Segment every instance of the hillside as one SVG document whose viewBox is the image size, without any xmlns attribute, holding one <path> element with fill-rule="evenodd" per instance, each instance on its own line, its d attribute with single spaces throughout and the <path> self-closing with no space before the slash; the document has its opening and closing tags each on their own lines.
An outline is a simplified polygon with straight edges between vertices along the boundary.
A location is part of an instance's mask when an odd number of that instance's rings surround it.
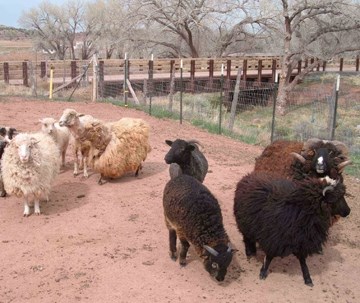
<svg viewBox="0 0 360 303">
<path fill-rule="evenodd" d="M 0 40 L 11 40 L 9 41 L 18 40 L 24 40 L 30 39 L 31 35 L 31 31 L 24 29 L 20 28 L 16 28 L 2 25 L 0 25 Z"/>
<path fill-rule="evenodd" d="M 39 52 L 37 54 L 34 50 L 33 44 L 31 38 L 31 31 L 24 29 L 11 27 L 0 25 L 0 61 L 11 61 L 38 60 L 45 56 Z"/>
</svg>

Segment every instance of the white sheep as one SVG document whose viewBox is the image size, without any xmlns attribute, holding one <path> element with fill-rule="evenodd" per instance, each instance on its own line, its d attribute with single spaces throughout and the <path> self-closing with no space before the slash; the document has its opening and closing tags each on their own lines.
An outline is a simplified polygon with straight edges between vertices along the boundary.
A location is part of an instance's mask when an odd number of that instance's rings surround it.
<svg viewBox="0 0 360 303">
<path fill-rule="evenodd" d="M 50 135 L 55 141 L 57 143 L 60 150 L 62 162 L 62 165 L 64 168 L 65 164 L 65 158 L 67 149 L 69 142 L 70 136 L 70 132 L 68 128 L 66 127 L 62 127 L 58 124 L 54 118 L 45 118 L 38 120 L 41 124 L 41 130 L 45 133 Z"/>
<path fill-rule="evenodd" d="M 69 124 L 76 125 L 73 129 L 76 129 L 77 137 L 82 142 L 86 142 L 90 143 L 88 162 L 94 171 L 100 173 L 99 185 L 103 178 L 116 178 L 121 176 L 128 172 L 134 171 L 136 176 L 142 167 L 142 163 L 146 158 L 151 149 L 149 142 L 149 126 L 143 119 L 123 118 L 114 122 L 104 123 L 98 120 L 82 124 L 78 122 L 68 122 L 78 120 L 78 115 L 75 110 L 66 108 L 58 124 L 66 126 Z"/>
<path fill-rule="evenodd" d="M 66 120 L 64 120 L 64 113 L 59 121 L 59 126 L 68 128 L 70 132 L 74 138 L 75 142 L 74 143 L 74 159 L 75 157 L 73 175 L 75 176 L 79 174 L 79 169 L 83 169 L 83 176 L 87 179 L 88 175 L 87 159 L 90 147 L 90 142 L 85 140 L 79 141 L 79 135 L 83 128 L 83 124 L 89 122 L 94 121 L 98 121 L 93 116 L 77 113 L 74 116 L 70 115 L 65 116 Z M 79 161 L 79 151 L 81 155 L 81 159 Z"/>
<path fill-rule="evenodd" d="M 60 166 L 60 151 L 54 140 L 48 135 L 41 132 L 36 133 L 20 133 L 9 143 L 4 152 L 1 162 L 3 182 L 5 190 L 9 195 L 13 195 L 25 198 L 24 205 L 24 216 L 30 216 L 30 204 L 34 203 L 34 214 L 40 215 L 40 200 L 47 200 L 51 189 L 51 184 L 59 172 Z"/>
</svg>

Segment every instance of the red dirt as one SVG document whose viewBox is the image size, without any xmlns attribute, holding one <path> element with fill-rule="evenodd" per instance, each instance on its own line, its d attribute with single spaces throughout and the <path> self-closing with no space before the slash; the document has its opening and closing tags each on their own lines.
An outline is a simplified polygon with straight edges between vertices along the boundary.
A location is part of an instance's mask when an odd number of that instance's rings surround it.
<svg viewBox="0 0 360 303">
<path fill-rule="evenodd" d="M 208 133 L 185 123 L 181 125 L 176 121 L 153 118 L 142 112 L 106 104 L 56 102 L 10 98 L 0 98 L 0 124 L 12 126 L 22 131 L 33 131 L 39 129 L 38 120 L 46 116 L 59 117 L 64 109 L 70 107 L 108 121 L 127 116 L 144 118 L 151 126 L 151 144 L 153 149 L 145 163 L 139 178 L 129 175 L 102 185 L 97 184 L 98 174 L 90 173 L 89 179 L 73 178 L 71 149 L 68 150 L 66 168 L 58 177 L 53 187 L 49 202 L 41 205 L 42 215 L 23 218 L 23 202 L 15 197 L 1 198 L 0 209 L 0 302 L 233 302 L 360 302 L 360 292 L 357 279 L 360 273 L 360 237 L 359 180 L 346 176 L 347 191 L 353 196 L 346 198 L 352 211 L 348 218 L 342 219 L 331 228 L 329 238 L 322 255 L 310 256 L 307 261 L 315 286 L 311 288 L 304 285 L 299 264 L 294 257 L 276 258 L 270 266 L 270 274 L 266 280 L 259 280 L 259 272 L 264 254 L 260 251 L 257 257 L 248 261 L 245 256 L 242 238 L 236 227 L 232 212 L 234 189 L 237 181 L 245 174 L 253 169 L 254 159 L 261 152 L 260 148 Z M 169 148 L 163 140 L 176 138 L 197 139 L 204 145 L 210 171 L 203 183 L 218 197 L 223 213 L 225 226 L 234 247 L 238 249 L 223 283 L 215 282 L 205 270 L 200 259 L 190 247 L 187 267 L 182 268 L 168 256 L 168 235 L 162 212 L 162 191 L 169 177 L 168 168 L 163 159 Z"/>
</svg>

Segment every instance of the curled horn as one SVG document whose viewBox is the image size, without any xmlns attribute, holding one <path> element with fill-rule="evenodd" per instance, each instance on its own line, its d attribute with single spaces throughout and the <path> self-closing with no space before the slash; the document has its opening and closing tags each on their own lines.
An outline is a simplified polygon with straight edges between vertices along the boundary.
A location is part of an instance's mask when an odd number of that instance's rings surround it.
<svg viewBox="0 0 360 303">
<path fill-rule="evenodd" d="M 304 164 L 306 161 L 306 159 L 301 155 L 295 152 L 291 152 L 290 155 L 294 156 L 294 158 L 298 159 L 300 162 Z"/>
<path fill-rule="evenodd" d="M 327 176 L 321 179 L 324 180 L 327 182 L 328 186 L 326 186 L 323 190 L 323 192 L 322 193 L 324 197 L 326 193 L 328 191 L 333 191 L 336 186 L 339 182 L 339 179 L 335 180 L 330 178 L 330 177 Z"/>
<path fill-rule="evenodd" d="M 312 149 L 314 145 L 319 143 L 322 142 L 323 142 L 323 140 L 316 138 L 312 138 L 308 139 L 305 143 L 304 141 L 303 147 L 301 151 L 301 155 L 307 155 L 308 150 Z"/>
<path fill-rule="evenodd" d="M 212 255 L 216 257 L 220 254 L 214 249 L 207 245 L 203 245 L 204 248 Z"/>
<path fill-rule="evenodd" d="M 347 160 L 348 161 L 341 162 L 337 167 L 340 174 L 346 166 L 352 164 L 352 161 L 351 160 Z"/>
<path fill-rule="evenodd" d="M 346 145 L 342 142 L 334 140 L 335 141 L 330 141 L 336 148 L 341 154 L 343 156 L 347 158 L 347 157 L 349 153 L 349 151 Z"/>
<path fill-rule="evenodd" d="M 326 186 L 323 190 L 322 194 L 323 194 L 324 197 L 326 193 L 328 191 L 333 191 L 334 190 L 334 186 L 333 185 L 330 185 Z"/>
<path fill-rule="evenodd" d="M 199 145 L 203 150 L 204 148 L 204 146 L 197 140 L 193 139 L 188 141 L 186 141 L 190 144 L 195 144 Z"/>
</svg>

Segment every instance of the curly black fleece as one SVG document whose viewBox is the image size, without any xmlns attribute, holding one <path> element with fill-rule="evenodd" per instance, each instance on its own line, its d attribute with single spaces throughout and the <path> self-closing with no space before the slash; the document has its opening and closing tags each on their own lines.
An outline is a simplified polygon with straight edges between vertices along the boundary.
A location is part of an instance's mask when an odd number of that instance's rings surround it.
<svg viewBox="0 0 360 303">
<path fill-rule="evenodd" d="M 245 238 L 254 244 L 258 242 L 266 255 L 274 257 L 278 256 L 283 257 L 292 254 L 305 257 L 315 253 L 319 253 L 328 236 L 328 231 L 331 224 L 331 215 L 341 201 L 347 205 L 345 199 L 342 199 L 345 193 L 345 186 L 340 182 L 333 191 L 329 192 L 324 196 L 322 192 L 324 187 L 320 180 L 314 178 L 296 182 L 284 179 L 277 179 L 271 174 L 253 172 L 242 178 L 237 184 L 234 201 L 234 214 L 238 228 Z"/>
</svg>

